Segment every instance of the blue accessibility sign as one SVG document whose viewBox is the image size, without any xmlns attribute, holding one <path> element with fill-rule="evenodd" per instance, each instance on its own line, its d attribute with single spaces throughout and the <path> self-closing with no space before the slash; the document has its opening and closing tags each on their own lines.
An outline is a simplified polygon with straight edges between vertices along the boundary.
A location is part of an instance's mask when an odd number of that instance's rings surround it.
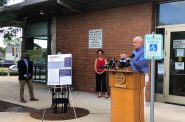
<svg viewBox="0 0 185 122">
<path fill-rule="evenodd" d="M 163 58 L 163 36 L 160 34 L 147 34 L 145 35 L 144 50 L 144 55 L 145 59 L 150 59 L 159 60 Z"/>
<path fill-rule="evenodd" d="M 157 51 L 157 44 L 150 44 L 150 51 Z"/>
</svg>

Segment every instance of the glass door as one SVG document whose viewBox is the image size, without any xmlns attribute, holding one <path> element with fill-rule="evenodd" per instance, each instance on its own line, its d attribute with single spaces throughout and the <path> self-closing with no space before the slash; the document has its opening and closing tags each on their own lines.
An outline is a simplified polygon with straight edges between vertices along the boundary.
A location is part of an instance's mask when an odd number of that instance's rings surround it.
<svg viewBox="0 0 185 122">
<path fill-rule="evenodd" d="M 185 65 L 184 67 L 185 59 L 185 27 L 181 27 L 170 27 L 166 28 L 166 43 L 167 41 L 165 50 L 166 57 L 165 64 L 166 62 L 165 74 L 166 72 L 165 83 L 165 102 L 175 103 L 180 104 L 185 104 Z"/>
<path fill-rule="evenodd" d="M 160 59 L 162 60 L 156 60 L 155 63 L 155 101 L 160 102 L 164 102 L 164 94 L 163 90 L 164 82 L 164 59 Z M 162 34 L 164 39 L 165 37 L 165 28 L 157 28 L 156 30 L 156 34 Z M 163 51 L 164 49 L 165 42 L 163 39 Z"/>
</svg>

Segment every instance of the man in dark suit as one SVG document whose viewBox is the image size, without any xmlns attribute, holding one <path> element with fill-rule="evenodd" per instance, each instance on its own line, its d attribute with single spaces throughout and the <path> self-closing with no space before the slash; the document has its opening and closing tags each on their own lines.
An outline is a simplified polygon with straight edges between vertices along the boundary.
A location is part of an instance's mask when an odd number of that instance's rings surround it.
<svg viewBox="0 0 185 122">
<path fill-rule="evenodd" d="M 39 100 L 34 97 L 33 88 L 32 82 L 33 66 L 33 62 L 31 61 L 29 61 L 28 56 L 26 52 L 23 52 L 22 57 L 23 58 L 19 61 L 18 62 L 18 70 L 19 74 L 20 90 L 20 102 L 26 103 L 26 100 L 24 98 L 24 89 L 25 83 L 28 85 L 30 97 L 30 101 L 37 101 Z"/>
</svg>

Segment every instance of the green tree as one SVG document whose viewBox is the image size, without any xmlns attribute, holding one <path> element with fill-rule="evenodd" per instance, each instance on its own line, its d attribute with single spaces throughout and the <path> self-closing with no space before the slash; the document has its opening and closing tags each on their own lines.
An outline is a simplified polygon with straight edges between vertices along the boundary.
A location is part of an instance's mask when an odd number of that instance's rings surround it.
<svg viewBox="0 0 185 122">
<path fill-rule="evenodd" d="M 0 7 L 4 6 L 5 5 L 10 1 L 8 0 L 0 0 Z"/>
<path fill-rule="evenodd" d="M 5 54 L 6 48 L 0 47 L 0 51 L 4 54 Z"/>
<path fill-rule="evenodd" d="M 7 38 L 3 38 L 5 39 L 3 41 L 6 46 L 19 46 L 21 44 L 21 40 L 20 37 L 12 37 L 11 39 Z"/>
</svg>

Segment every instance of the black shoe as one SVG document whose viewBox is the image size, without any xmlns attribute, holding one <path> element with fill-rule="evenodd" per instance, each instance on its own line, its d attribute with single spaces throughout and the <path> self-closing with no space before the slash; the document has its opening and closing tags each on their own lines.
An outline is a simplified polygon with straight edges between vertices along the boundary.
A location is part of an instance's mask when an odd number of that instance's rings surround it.
<svg viewBox="0 0 185 122">
<path fill-rule="evenodd" d="M 28 102 L 24 99 L 20 99 L 20 102 L 24 103 Z"/>
<path fill-rule="evenodd" d="M 38 101 L 40 99 L 35 98 L 31 98 L 30 101 Z"/>
</svg>

